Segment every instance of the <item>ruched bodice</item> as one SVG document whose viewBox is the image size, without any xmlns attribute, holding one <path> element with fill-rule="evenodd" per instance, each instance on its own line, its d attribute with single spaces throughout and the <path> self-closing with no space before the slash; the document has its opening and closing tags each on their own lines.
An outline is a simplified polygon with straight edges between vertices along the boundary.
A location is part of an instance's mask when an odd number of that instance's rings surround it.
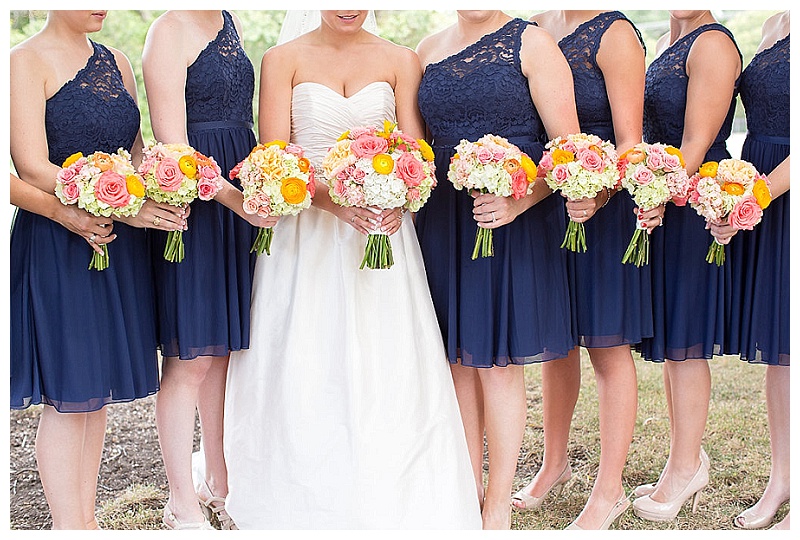
<svg viewBox="0 0 800 540">
<path fill-rule="evenodd" d="M 306 157 L 318 167 L 331 145 L 331 141 L 336 141 L 342 133 L 354 127 L 382 125 L 384 120 L 395 121 L 395 100 L 392 86 L 387 81 L 374 81 L 347 98 L 334 90 L 322 84 L 314 82 L 302 82 L 293 87 L 292 110 L 292 127 L 291 140 L 304 148 Z M 324 179 L 319 174 L 318 179 Z"/>
</svg>

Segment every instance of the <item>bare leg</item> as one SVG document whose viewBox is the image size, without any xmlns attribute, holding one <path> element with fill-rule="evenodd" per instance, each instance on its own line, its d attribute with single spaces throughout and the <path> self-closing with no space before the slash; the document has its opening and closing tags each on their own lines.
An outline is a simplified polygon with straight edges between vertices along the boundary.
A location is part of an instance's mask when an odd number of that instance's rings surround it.
<svg viewBox="0 0 800 540">
<path fill-rule="evenodd" d="M 205 519 L 199 505 L 192 478 L 191 467 L 196 408 L 200 388 L 213 359 L 209 357 L 201 357 L 188 361 L 183 361 L 176 358 L 165 358 L 162 365 L 161 388 L 156 397 L 156 422 L 161 450 L 170 491 L 168 505 L 179 521 L 184 523 L 201 522 Z"/>
<path fill-rule="evenodd" d="M 224 498 L 228 494 L 227 471 L 223 451 L 223 432 L 225 388 L 228 364 L 228 358 L 213 358 L 200 388 L 200 392 L 197 403 L 205 462 L 205 480 L 212 493 L 206 494 Z"/>
<path fill-rule="evenodd" d="M 598 529 L 603 523 L 611 510 L 623 494 L 622 475 L 633 434 L 635 424 L 637 407 L 637 384 L 636 371 L 629 345 L 609 348 L 598 348 L 588 349 L 595 372 L 599 397 L 599 424 L 601 447 L 599 470 L 590 496 L 582 512 L 574 522 L 583 529 Z"/>
<path fill-rule="evenodd" d="M 568 463 L 567 447 L 571 422 L 580 389 L 581 374 L 580 369 L 580 349 L 576 347 L 564 358 L 545 362 L 541 365 L 542 378 L 544 444 L 543 465 L 528 485 L 523 488 L 524 492 L 534 497 L 542 497 L 556 481 Z M 516 500 L 512 503 L 519 508 L 524 508 L 526 503 Z"/>
<path fill-rule="evenodd" d="M 470 459 L 476 483 L 476 491 L 480 506 L 482 509 L 485 495 L 483 480 L 484 432 L 484 407 L 480 380 L 477 372 L 478 368 L 466 367 L 458 363 L 452 363 L 450 367 L 466 437 Z"/>
<path fill-rule="evenodd" d="M 107 423 L 107 408 L 102 409 L 86 414 L 85 431 L 81 466 L 82 488 L 82 505 L 86 527 L 92 529 L 98 527 L 94 514 L 97 488 L 97 484 L 103 449 L 105 432 Z"/>
<path fill-rule="evenodd" d="M 488 451 L 489 471 L 486 492 L 482 514 L 484 529 L 510 529 L 510 497 L 525 428 L 527 409 L 524 369 L 522 365 L 510 365 L 506 367 L 497 367 L 477 370 L 483 392 L 484 413 Z"/>
</svg>

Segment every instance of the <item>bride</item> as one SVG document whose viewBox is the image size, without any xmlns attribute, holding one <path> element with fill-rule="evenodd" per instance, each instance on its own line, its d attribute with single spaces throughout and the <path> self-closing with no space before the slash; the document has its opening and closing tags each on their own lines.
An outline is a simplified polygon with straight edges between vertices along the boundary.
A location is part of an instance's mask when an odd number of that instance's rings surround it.
<svg viewBox="0 0 800 540">
<path fill-rule="evenodd" d="M 325 184 L 319 183 L 312 207 L 296 217 L 283 217 L 276 227 L 270 256 L 259 256 L 254 277 L 251 348 L 231 355 L 225 406 L 225 452 L 229 470 L 228 512 L 241 529 L 446 529 L 481 528 L 481 518 L 464 432 L 411 216 L 396 210 L 374 214 L 368 209 L 338 207 L 330 201 Z M 414 52 L 380 38 L 363 28 L 368 11 L 321 11 L 288 13 L 285 27 L 314 29 L 267 51 L 262 60 L 258 129 L 261 141 L 288 140 L 302 146 L 322 178 L 320 163 L 330 145 L 347 129 L 396 119 L 402 131 L 418 139 L 425 135 L 416 99 L 422 69 Z M 368 231 L 374 227 L 391 234 L 395 263 L 389 270 L 359 270 Z"/>
</svg>

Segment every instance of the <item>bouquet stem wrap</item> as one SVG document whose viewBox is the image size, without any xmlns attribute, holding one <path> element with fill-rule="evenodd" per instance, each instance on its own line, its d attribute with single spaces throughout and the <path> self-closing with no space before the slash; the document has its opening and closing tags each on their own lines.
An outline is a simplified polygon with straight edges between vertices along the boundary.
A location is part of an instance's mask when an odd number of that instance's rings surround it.
<svg viewBox="0 0 800 540">
<path fill-rule="evenodd" d="M 714 263 L 718 266 L 724 265 L 725 259 L 725 246 L 719 243 L 716 238 L 715 238 L 710 245 L 707 253 L 706 260 L 709 263 Z"/>
</svg>

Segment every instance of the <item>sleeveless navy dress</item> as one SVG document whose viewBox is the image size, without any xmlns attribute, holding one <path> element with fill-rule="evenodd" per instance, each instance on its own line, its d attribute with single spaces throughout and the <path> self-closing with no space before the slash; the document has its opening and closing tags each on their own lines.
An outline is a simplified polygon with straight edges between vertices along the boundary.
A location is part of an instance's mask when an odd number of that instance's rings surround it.
<svg viewBox="0 0 800 540">
<path fill-rule="evenodd" d="M 644 339 L 641 345 L 642 356 L 647 360 L 660 362 L 665 360 L 708 359 L 722 353 L 725 337 L 726 291 L 730 278 L 730 265 L 708 264 L 705 259 L 712 236 L 705 228 L 705 219 L 688 205 L 682 207 L 667 203 L 663 227 L 656 227 L 651 236 L 651 268 L 654 337 Z M 707 31 L 722 31 L 735 43 L 733 36 L 724 26 L 714 23 L 699 27 L 674 43 L 651 63 L 646 72 L 643 135 L 646 142 L 667 144 L 679 148 L 682 143 L 688 81 L 686 61 L 692 46 L 698 36 Z M 731 131 L 735 105 L 734 95 L 727 116 L 703 161 L 731 158 L 725 143 Z"/>
<path fill-rule="evenodd" d="M 98 410 L 109 403 L 129 401 L 155 393 L 159 389 L 154 317 L 155 311 L 145 231 L 115 221 L 113 231 L 118 237 L 108 245 L 111 265 L 103 271 L 87 270 L 93 252 L 84 239 L 50 219 L 19 209 L 13 223 L 10 246 L 11 318 L 10 369 L 10 400 L 12 409 L 22 409 L 35 404 L 51 405 L 60 412 L 89 412 Z M 92 43 L 94 51 L 85 67 L 46 101 L 45 126 L 50 161 L 59 166 L 72 154 L 79 151 L 86 155 L 96 151 L 115 152 L 121 147 L 130 151 L 139 131 L 140 115 L 134 100 L 126 90 L 112 52 L 98 43 Z"/>
<path fill-rule="evenodd" d="M 201 356 L 227 356 L 229 352 L 248 348 L 250 339 L 250 296 L 256 255 L 249 252 L 258 230 L 217 201 L 196 200 L 192 203 L 187 230 L 183 234 L 186 255 L 181 263 L 168 262 L 162 258 L 167 232 L 151 230 L 152 258 L 156 277 L 159 341 L 162 356 L 191 359 Z M 242 46 L 230 13 L 222 11 L 224 26 L 188 68 L 185 93 L 188 143 L 198 151 L 216 159 L 226 180 L 230 170 L 250 153 L 256 144 L 253 127 L 254 69 Z M 232 184 L 241 189 L 237 179 Z"/>
<path fill-rule="evenodd" d="M 768 205 L 760 224 L 751 231 L 740 231 L 729 244 L 729 260 L 732 270 L 731 334 L 728 352 L 737 354 L 747 362 L 788 366 L 790 361 L 790 278 L 790 196 L 788 191 Z M 742 159 L 751 162 L 761 173 L 768 174 L 788 156 L 790 151 L 790 40 L 788 35 L 772 46 L 756 54 L 742 73 L 739 90 L 746 114 L 748 132 L 742 150 Z"/>
<path fill-rule="evenodd" d="M 420 110 L 432 135 L 438 184 L 427 203 L 417 215 L 416 225 L 432 296 L 450 362 L 473 367 L 487 367 L 543 361 L 564 357 L 576 344 L 571 322 L 565 251 L 559 247 L 566 228 L 564 202 L 560 195 L 552 194 L 516 218 L 512 223 L 494 230 L 494 257 L 471 259 L 477 226 L 472 216 L 473 200 L 466 190 L 457 191 L 447 179 L 448 166 L 455 147 L 461 139 L 475 140 L 488 133 L 507 138 L 538 163 L 543 151 L 546 134 L 530 96 L 527 80 L 521 70 L 519 53 L 522 33 L 530 23 L 515 18 L 499 29 L 444 60 L 426 67 L 418 93 Z"/>
<path fill-rule="evenodd" d="M 633 199 L 623 192 L 616 195 L 585 224 L 587 251 L 583 253 L 567 251 L 567 260 L 573 309 L 580 346 L 589 347 L 610 347 L 641 342 L 642 338 L 652 336 L 652 313 L 649 269 L 628 264 L 622 266 L 621 261 L 636 226 Z M 574 32 L 562 38 L 558 43 L 572 70 L 578 116 L 582 132 L 594 134 L 606 140 L 615 141 L 612 115 L 603 74 L 597 63 L 597 55 L 603 35 L 614 22 L 620 20 L 627 21 L 635 30 L 644 49 L 644 44 L 638 30 L 619 10 L 602 13 L 578 26 Z"/>
</svg>

